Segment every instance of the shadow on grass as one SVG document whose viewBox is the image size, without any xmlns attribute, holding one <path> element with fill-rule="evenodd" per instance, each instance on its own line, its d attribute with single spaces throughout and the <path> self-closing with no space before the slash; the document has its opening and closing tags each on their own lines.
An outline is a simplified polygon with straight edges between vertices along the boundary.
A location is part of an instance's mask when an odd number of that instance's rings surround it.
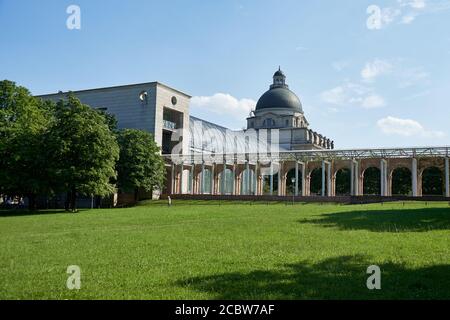
<svg viewBox="0 0 450 320">
<path fill-rule="evenodd" d="M 325 227 L 336 227 L 343 230 L 367 230 L 377 232 L 425 232 L 435 230 L 450 230 L 450 208 L 423 208 L 419 209 L 405 209 L 353 211 L 324 214 L 319 219 L 307 219 L 299 220 L 300 223 L 307 224 L 314 224 L 321 225 Z"/>
<path fill-rule="evenodd" d="M 247 273 L 236 272 L 202 277 L 187 278 L 175 284 L 186 289 L 210 294 L 216 299 L 243 299 L 247 300 L 252 299 L 450 299 L 450 265 L 437 265 L 429 267 L 416 269 L 408 269 L 401 265 L 391 263 L 377 264 L 381 269 L 381 290 L 368 290 L 366 284 L 367 279 L 370 275 L 366 274 L 367 267 L 373 264 L 362 256 L 342 256 L 328 259 L 320 263 L 312 264 L 305 262 L 294 264 L 285 265 L 276 270 L 258 270 Z"/>
<path fill-rule="evenodd" d="M 32 216 L 43 215 L 60 214 L 62 213 L 73 214 L 73 213 L 62 210 L 57 209 L 49 210 L 42 210 L 30 211 L 26 209 L 0 209 L 0 218 L 8 217 L 23 216 Z M 81 212 L 81 210 L 78 211 Z"/>
</svg>

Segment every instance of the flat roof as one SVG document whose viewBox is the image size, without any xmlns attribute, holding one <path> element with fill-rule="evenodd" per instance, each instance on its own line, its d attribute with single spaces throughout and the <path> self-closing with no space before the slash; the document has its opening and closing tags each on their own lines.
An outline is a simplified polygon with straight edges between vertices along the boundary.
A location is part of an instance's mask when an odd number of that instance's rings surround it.
<svg viewBox="0 0 450 320">
<path fill-rule="evenodd" d="M 71 92 L 75 93 L 101 90 L 110 89 L 123 88 L 137 86 L 149 85 L 156 86 L 161 86 L 168 89 L 190 98 L 191 98 L 191 96 L 181 91 L 159 82 L 155 81 L 151 82 L 137 83 L 133 84 L 121 85 L 105 87 L 86 89 L 70 91 L 53 93 L 37 95 L 34 97 L 41 97 L 58 95 Z"/>
</svg>

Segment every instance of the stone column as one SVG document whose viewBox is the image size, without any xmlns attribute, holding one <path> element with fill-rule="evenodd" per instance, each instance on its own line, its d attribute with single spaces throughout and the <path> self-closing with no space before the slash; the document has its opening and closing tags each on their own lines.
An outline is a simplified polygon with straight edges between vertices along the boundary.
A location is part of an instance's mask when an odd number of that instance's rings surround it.
<svg viewBox="0 0 450 320">
<path fill-rule="evenodd" d="M 449 159 L 447 156 L 445 159 L 445 193 L 446 197 L 450 197 L 450 184 L 449 167 Z"/>
<path fill-rule="evenodd" d="M 270 194 L 272 197 L 273 193 L 273 164 L 274 163 L 270 162 Z"/>
<path fill-rule="evenodd" d="M 232 194 L 235 195 L 236 195 L 236 165 L 234 162 L 232 169 L 233 182 L 232 185 Z"/>
<path fill-rule="evenodd" d="M 327 174 L 327 195 L 328 197 L 332 196 L 332 192 L 331 179 L 331 163 L 328 163 Z"/>
<path fill-rule="evenodd" d="M 227 194 L 227 165 L 224 161 L 223 165 L 222 182 L 223 187 L 222 188 L 222 194 L 225 195 Z"/>
<path fill-rule="evenodd" d="M 243 175 L 243 182 L 246 181 L 245 190 L 243 190 L 245 196 L 250 194 L 250 185 L 251 187 L 250 180 L 250 176 L 251 178 L 250 172 L 250 168 L 249 161 L 247 161 L 245 170 L 246 180 Z"/>
<path fill-rule="evenodd" d="M 351 174 L 350 185 L 350 193 L 352 196 L 355 195 L 355 178 L 354 180 L 355 171 L 354 164 L 353 160 L 351 160 L 350 167 Z"/>
<path fill-rule="evenodd" d="M 211 195 L 214 195 L 215 193 L 215 166 L 216 166 L 214 162 L 211 166 Z"/>
<path fill-rule="evenodd" d="M 417 167 L 417 160 L 416 158 L 412 158 L 412 167 L 411 171 L 412 175 L 412 195 L 415 197 L 419 196 L 418 195 L 418 186 Z"/>
<path fill-rule="evenodd" d="M 259 161 L 257 161 L 255 165 L 254 183 L 255 185 L 255 195 L 259 195 L 259 172 L 258 174 L 259 168 Z"/>
<path fill-rule="evenodd" d="M 295 189 L 294 193 L 296 197 L 297 196 L 299 195 L 299 176 L 298 172 L 299 170 L 299 164 L 296 160 L 295 167 Z"/>
<path fill-rule="evenodd" d="M 174 191 L 175 183 L 175 176 L 174 172 L 175 170 L 175 166 L 172 162 L 171 169 L 171 189 L 170 194 L 173 195 L 175 190 Z"/>
<path fill-rule="evenodd" d="M 387 162 L 385 159 L 381 159 L 383 160 L 380 160 L 380 182 L 381 192 L 381 196 L 386 196 L 388 195 L 387 176 Z"/>
<path fill-rule="evenodd" d="M 278 179 L 278 196 L 283 196 L 283 191 L 285 183 L 284 184 L 285 179 L 282 177 L 281 170 L 282 167 L 281 162 L 278 165 L 278 171 L 277 175 Z"/>
<path fill-rule="evenodd" d="M 326 163 L 323 159 L 322 161 L 322 180 L 321 191 L 321 195 L 323 198 L 326 194 L 325 195 L 326 188 L 325 184 L 326 172 Z"/>
<path fill-rule="evenodd" d="M 184 168 L 184 164 L 185 163 L 181 162 L 180 169 L 180 178 L 179 182 L 180 186 L 179 187 L 179 193 L 182 194 L 183 194 L 183 178 Z"/>
<path fill-rule="evenodd" d="M 201 168 L 201 173 L 200 190 L 200 194 L 204 194 L 205 177 L 205 164 L 203 160 Z"/>
<path fill-rule="evenodd" d="M 307 196 L 308 193 L 307 192 L 306 174 L 306 163 L 302 163 L 302 170 L 301 174 L 302 182 L 302 196 Z"/>
</svg>

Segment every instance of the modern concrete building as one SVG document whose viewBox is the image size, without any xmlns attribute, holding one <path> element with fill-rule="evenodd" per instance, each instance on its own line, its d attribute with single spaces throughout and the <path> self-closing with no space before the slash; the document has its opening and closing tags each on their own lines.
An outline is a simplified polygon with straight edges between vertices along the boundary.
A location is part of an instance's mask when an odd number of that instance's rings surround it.
<svg viewBox="0 0 450 320">
<path fill-rule="evenodd" d="M 96 109 L 102 110 L 114 115 L 117 119 L 119 128 L 133 128 L 147 131 L 153 134 L 157 143 L 161 148 L 163 154 L 170 153 L 175 144 L 179 143 L 180 138 L 173 136 L 177 132 L 185 137 L 189 137 L 189 106 L 190 96 L 180 91 L 165 85 L 158 82 L 145 83 L 110 87 L 75 91 L 71 92 L 82 102 Z M 41 95 L 40 98 L 55 101 L 66 98 L 69 92 L 60 92 L 53 94 Z M 189 139 L 184 139 L 182 143 L 183 150 L 189 150 Z"/>
</svg>

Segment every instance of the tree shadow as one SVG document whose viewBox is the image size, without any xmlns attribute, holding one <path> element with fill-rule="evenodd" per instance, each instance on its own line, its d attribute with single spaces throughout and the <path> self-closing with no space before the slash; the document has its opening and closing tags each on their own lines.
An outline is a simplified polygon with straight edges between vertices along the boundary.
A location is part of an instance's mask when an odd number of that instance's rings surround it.
<svg viewBox="0 0 450 320">
<path fill-rule="evenodd" d="M 26 209 L 0 209 L 0 218 L 10 217 L 23 216 L 29 216 L 46 215 L 59 214 L 63 213 L 72 214 L 71 212 L 68 212 L 62 209 L 42 210 L 30 211 Z M 77 211 L 81 213 L 82 210 Z"/>
<path fill-rule="evenodd" d="M 435 230 L 450 230 L 450 208 L 422 208 L 418 209 L 375 210 L 340 212 L 321 215 L 319 219 L 307 219 L 299 220 L 300 223 L 309 224 L 317 224 L 326 227 L 336 227 L 342 230 L 367 230 L 375 232 L 425 232 Z"/>
<path fill-rule="evenodd" d="M 257 270 L 246 273 L 236 272 L 200 277 L 187 278 L 176 282 L 176 285 L 186 289 L 212 294 L 214 299 L 229 300 L 236 299 L 251 300 L 286 299 L 290 300 L 307 299 L 450 299 L 450 265 L 438 265 L 416 269 L 409 269 L 400 264 L 371 262 L 362 256 L 341 256 L 328 259 L 320 263 L 312 264 L 305 261 L 299 263 L 283 265 L 275 270 Z M 368 267 L 373 264 L 378 265 L 381 270 L 381 290 L 368 290 L 366 283 L 370 274 L 366 273 Z"/>
</svg>

